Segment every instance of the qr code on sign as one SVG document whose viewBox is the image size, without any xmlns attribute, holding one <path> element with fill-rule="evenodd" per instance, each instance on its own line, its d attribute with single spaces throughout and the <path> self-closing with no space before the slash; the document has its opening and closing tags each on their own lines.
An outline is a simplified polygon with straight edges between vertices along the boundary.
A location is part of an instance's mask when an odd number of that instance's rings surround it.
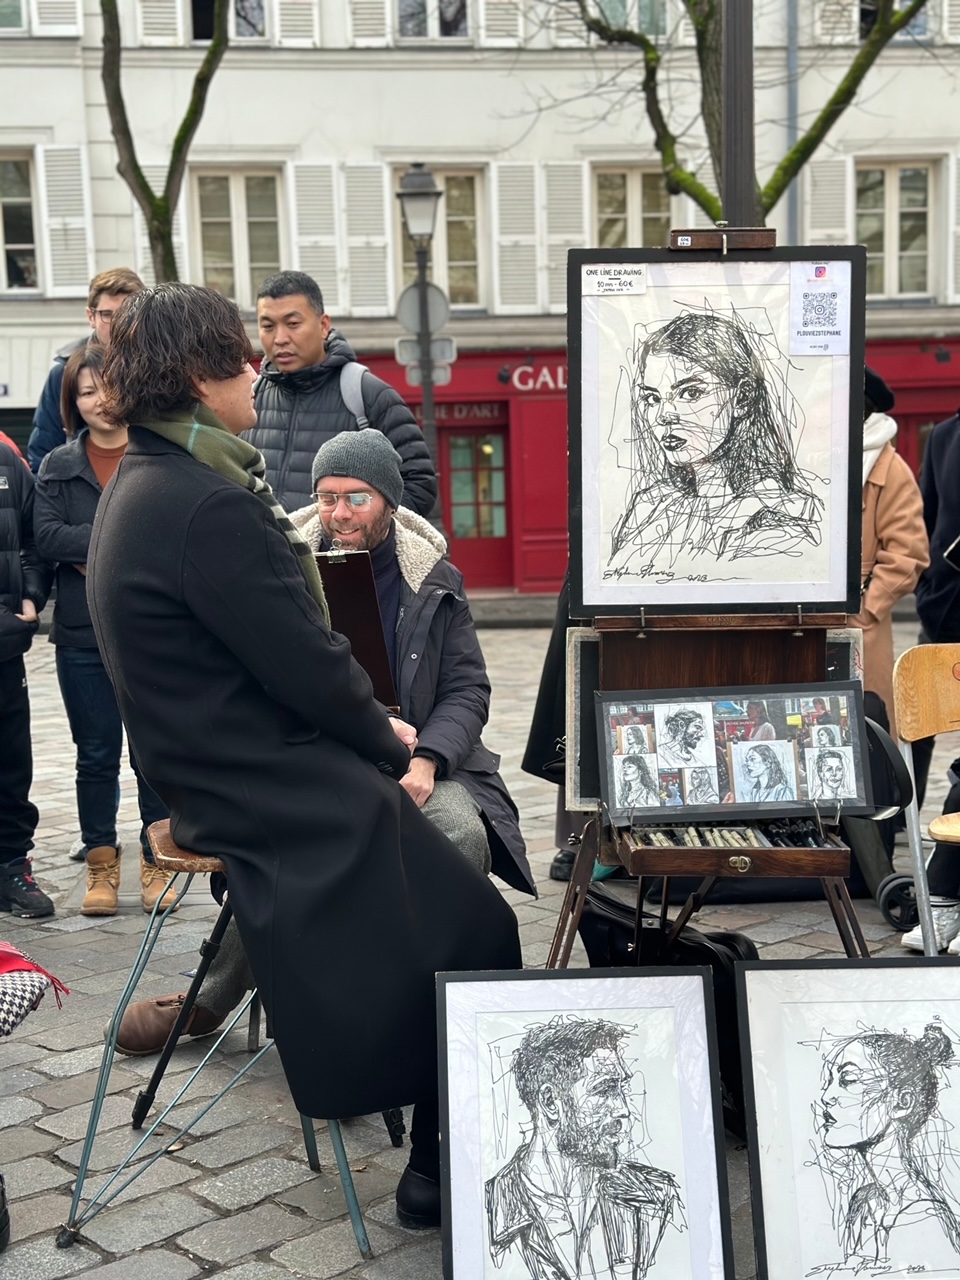
<svg viewBox="0 0 960 1280">
<path fill-rule="evenodd" d="M 802 323 L 802 328 L 835 328 L 838 322 L 837 307 L 837 292 L 803 292 Z"/>
</svg>

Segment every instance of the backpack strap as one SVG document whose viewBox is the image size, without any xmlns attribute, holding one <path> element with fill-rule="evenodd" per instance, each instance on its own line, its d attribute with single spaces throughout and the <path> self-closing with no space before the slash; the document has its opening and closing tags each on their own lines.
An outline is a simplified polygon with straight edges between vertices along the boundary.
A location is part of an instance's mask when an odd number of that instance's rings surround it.
<svg viewBox="0 0 960 1280">
<path fill-rule="evenodd" d="M 340 391 L 342 399 L 347 409 L 357 419 L 357 430 L 367 428 L 370 424 L 365 412 L 365 408 L 362 395 L 362 376 L 368 371 L 367 367 L 354 361 L 341 365 L 340 380 Z"/>
</svg>

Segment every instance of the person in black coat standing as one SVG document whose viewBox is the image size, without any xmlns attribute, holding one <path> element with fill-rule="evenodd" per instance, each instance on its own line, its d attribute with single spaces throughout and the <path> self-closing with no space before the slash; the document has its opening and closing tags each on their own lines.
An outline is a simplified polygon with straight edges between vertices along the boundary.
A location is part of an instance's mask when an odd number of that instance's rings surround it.
<svg viewBox="0 0 960 1280">
<path fill-rule="evenodd" d="M 50 589 L 52 573 L 36 553 L 33 528 L 34 486 L 32 476 L 19 453 L 0 443 L 0 911 L 23 917 L 42 917 L 54 914 L 53 902 L 35 884 L 28 859 L 39 814 L 29 799 L 33 771 L 29 703 L 24 656 L 38 630 L 38 618 Z"/>
<path fill-rule="evenodd" d="M 259 332 L 265 355 L 255 393 L 257 425 L 246 437 L 265 458 L 266 478 L 283 508 L 289 513 L 313 501 L 310 469 L 319 446 L 341 432 L 369 426 L 382 432 L 400 455 L 404 506 L 428 517 L 436 502 L 437 488 L 434 464 L 413 413 L 394 389 L 367 370 L 359 383 L 365 418 L 361 422 L 346 405 L 341 390 L 341 372 L 346 365 L 356 362 L 356 356 L 342 334 L 332 328 L 319 286 L 303 272 L 283 271 L 267 279 L 259 291 L 257 303 Z"/>
<path fill-rule="evenodd" d="M 365 1114 L 415 1101 L 410 1162 L 397 1189 L 398 1215 L 410 1226 L 436 1225 L 439 1214 L 435 973 L 445 970 L 521 967 L 517 920 L 494 886 L 430 824 L 397 780 L 405 774 L 417 739 L 412 727 L 388 717 L 343 638 L 331 632 L 315 560 L 264 482 L 260 453 L 238 436 L 255 422 L 250 348 L 237 307 L 211 290 L 166 283 L 129 298 L 116 317 L 104 375 L 107 416 L 130 423 L 128 449 L 98 508 L 88 562 L 88 598 L 97 638 L 143 772 L 171 813 L 171 834 L 181 846 L 223 859 L 239 932 L 266 1010 L 296 1107 L 302 1114 L 328 1118 Z"/>
</svg>

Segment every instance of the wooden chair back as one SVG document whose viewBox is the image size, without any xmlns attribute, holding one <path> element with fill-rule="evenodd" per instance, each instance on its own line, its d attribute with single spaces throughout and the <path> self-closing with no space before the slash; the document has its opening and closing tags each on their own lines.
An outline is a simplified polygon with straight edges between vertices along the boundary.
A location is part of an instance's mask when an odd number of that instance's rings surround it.
<svg viewBox="0 0 960 1280">
<path fill-rule="evenodd" d="M 893 675 L 894 705 L 897 729 L 900 738 L 911 743 L 932 735 L 960 730 L 960 644 L 932 644 L 913 647 L 905 651 L 895 663 Z"/>
</svg>

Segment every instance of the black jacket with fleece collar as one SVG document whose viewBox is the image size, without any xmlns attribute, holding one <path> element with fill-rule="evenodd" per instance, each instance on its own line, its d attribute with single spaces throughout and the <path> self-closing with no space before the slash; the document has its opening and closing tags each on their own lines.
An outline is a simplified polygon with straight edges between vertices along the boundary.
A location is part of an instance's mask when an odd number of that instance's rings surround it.
<svg viewBox="0 0 960 1280">
<path fill-rule="evenodd" d="M 258 424 L 243 436 L 264 455 L 267 480 L 281 505 L 290 512 L 313 500 L 312 467 L 317 450 L 328 440 L 343 431 L 358 430 L 357 420 L 344 404 L 340 389 L 341 366 L 356 361 L 355 353 L 338 330 L 331 330 L 326 341 L 327 356 L 321 364 L 285 374 L 265 360 L 254 392 Z M 420 429 L 409 407 L 392 387 L 368 371 L 362 377 L 361 393 L 369 425 L 383 433 L 400 455 L 404 505 L 427 516 L 436 500 L 437 486 L 433 463 Z"/>
<path fill-rule="evenodd" d="M 401 506 L 395 514 L 396 550 L 402 582 L 395 640 L 397 692 L 401 716 L 418 730 L 419 750 L 441 762 L 437 777 L 460 782 L 479 805 L 491 848 L 493 874 L 523 892 L 536 894 L 515 806 L 499 774 L 500 758 L 486 748 L 480 737 L 489 715 L 490 687 L 485 664 L 463 588 L 462 574 L 443 557 L 447 547 L 442 537 L 426 520 Z M 315 504 L 292 513 L 291 520 L 314 549 L 319 551 L 322 529 Z"/>
</svg>

